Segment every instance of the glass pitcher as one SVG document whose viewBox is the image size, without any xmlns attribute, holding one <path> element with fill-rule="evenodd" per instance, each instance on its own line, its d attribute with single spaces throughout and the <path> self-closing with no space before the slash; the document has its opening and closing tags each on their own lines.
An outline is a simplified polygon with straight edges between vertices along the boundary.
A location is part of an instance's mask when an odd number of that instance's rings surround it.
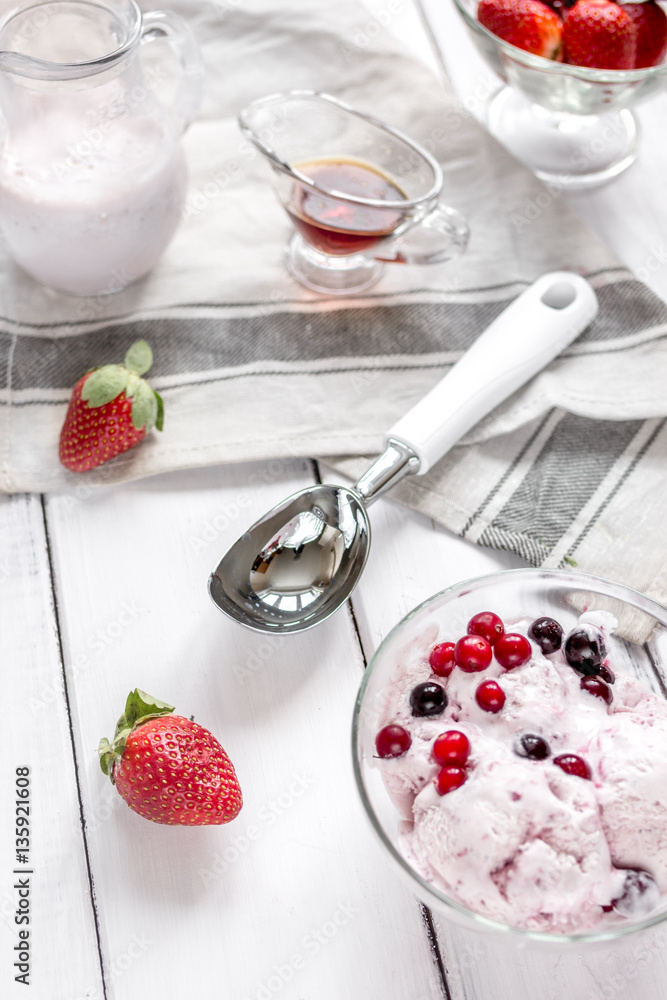
<svg viewBox="0 0 667 1000">
<path fill-rule="evenodd" d="M 10 256 L 31 275 L 44 284 L 75 295 L 96 295 L 116 292 L 151 270 L 171 239 L 178 224 L 186 192 L 186 164 L 179 137 L 198 111 L 204 75 L 197 45 L 186 23 L 177 15 L 159 10 L 142 14 L 133 0 L 26 0 L 0 19 L 0 224 Z M 166 79 L 165 61 L 154 61 L 152 72 L 145 72 L 139 52 L 155 39 L 166 39 L 183 69 L 171 108 L 167 109 L 157 98 L 153 88 Z"/>
</svg>

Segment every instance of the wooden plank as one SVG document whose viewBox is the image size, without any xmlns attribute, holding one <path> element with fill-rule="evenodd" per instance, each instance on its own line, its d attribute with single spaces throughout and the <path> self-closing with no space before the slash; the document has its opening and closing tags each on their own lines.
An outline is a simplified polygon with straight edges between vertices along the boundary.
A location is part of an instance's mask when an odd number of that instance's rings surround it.
<svg viewBox="0 0 667 1000">
<path fill-rule="evenodd" d="M 51 497 L 47 505 L 61 611 L 66 666 L 72 690 L 74 730 L 81 763 L 80 775 L 85 815 L 108 817 L 90 832 L 90 855 L 100 907 L 101 934 L 110 995 L 115 1000 L 161 995 L 252 1000 L 276 996 L 325 1000 L 379 996 L 393 1000 L 442 998 L 440 983 L 416 902 L 385 868 L 355 795 L 348 742 L 352 709 L 362 667 L 357 639 L 345 609 L 316 631 L 283 638 L 259 636 L 224 618 L 209 601 L 205 580 L 220 554 L 264 509 L 313 479 L 305 463 L 279 462 L 262 466 L 201 470 L 94 492 L 74 507 L 69 496 Z M 109 736 L 129 690 L 136 685 L 170 702 L 217 734 L 236 765 L 246 800 L 241 816 L 227 827 L 192 829 L 162 827 L 140 819 L 123 804 L 98 768 L 95 751 L 100 736 Z"/>
<path fill-rule="evenodd" d="M 663 954 L 667 937 L 667 931 L 658 929 L 607 944 L 593 944 L 584 949 L 574 944 L 570 951 L 529 944 L 522 947 L 453 925 L 436 915 L 434 919 L 447 971 L 452 1000 L 477 1000 L 488 996 L 498 1000 L 581 1000 L 663 1000 L 667 981 Z"/>
<path fill-rule="evenodd" d="M 30 996 L 52 1000 L 102 997 L 102 982 L 63 677 L 51 593 L 49 565 L 40 498 L 15 496 L 0 498 L 0 633 L 3 645 L 2 700 L 4 706 L 0 742 L 0 995 L 8 1000 L 26 996 L 25 983 L 30 983 Z M 25 851 L 24 824 L 17 843 L 16 818 L 29 823 L 29 850 Z M 23 963 L 17 947 L 27 944 L 28 961 Z"/>
</svg>

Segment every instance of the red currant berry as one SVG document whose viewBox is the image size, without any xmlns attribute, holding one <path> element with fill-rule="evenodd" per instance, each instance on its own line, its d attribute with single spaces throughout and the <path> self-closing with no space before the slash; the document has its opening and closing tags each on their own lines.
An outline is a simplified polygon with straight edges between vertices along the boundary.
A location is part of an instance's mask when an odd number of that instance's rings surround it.
<svg viewBox="0 0 667 1000">
<path fill-rule="evenodd" d="M 455 766 L 461 768 L 465 767 L 469 756 L 470 744 L 467 736 L 459 731 L 452 730 L 440 734 L 434 742 L 432 750 L 433 758 L 439 763 L 446 766 Z"/>
<path fill-rule="evenodd" d="M 454 660 L 454 643 L 450 642 L 443 642 L 433 647 L 429 657 L 429 664 L 432 670 L 436 675 L 446 677 L 451 673 L 455 665 Z"/>
<path fill-rule="evenodd" d="M 495 714 L 503 708 L 506 698 L 505 694 L 496 681 L 490 680 L 481 683 L 478 687 L 475 694 L 475 698 L 479 706 L 485 711 L 490 712 Z"/>
<path fill-rule="evenodd" d="M 504 625 L 499 616 L 492 612 L 482 612 L 473 616 L 470 620 L 467 626 L 467 633 L 483 636 L 492 646 L 504 632 Z"/>
<path fill-rule="evenodd" d="M 396 758 L 405 754 L 411 745 L 411 736 L 404 728 L 396 724 L 391 724 L 386 726 L 377 733 L 375 744 L 378 756 L 382 758 Z"/>
<path fill-rule="evenodd" d="M 490 664 L 492 656 L 492 649 L 488 640 L 481 636 L 473 635 L 466 635 L 458 640 L 455 646 L 454 658 L 457 665 L 466 672 L 475 672 L 483 670 Z"/>
<path fill-rule="evenodd" d="M 607 705 L 612 704 L 613 696 L 610 686 L 600 676 L 590 675 L 585 675 L 580 678 L 580 688 L 587 691 L 591 694 L 605 701 Z"/>
<path fill-rule="evenodd" d="M 448 766 L 441 769 L 435 780 L 437 790 L 440 795 L 444 795 L 454 790 L 459 787 L 465 782 L 467 777 L 466 772 L 461 768 L 452 766 Z"/>
<path fill-rule="evenodd" d="M 572 754 L 563 754 L 554 758 L 553 762 L 562 769 L 565 773 L 590 780 L 592 776 L 589 765 L 579 756 Z"/>
<path fill-rule="evenodd" d="M 494 649 L 494 653 L 497 660 L 502 667 L 508 670 L 521 666 L 529 660 L 532 654 L 530 643 L 526 637 L 517 633 L 506 633 L 497 640 Z"/>
<path fill-rule="evenodd" d="M 611 669 L 606 663 L 602 663 L 599 668 L 599 676 L 605 681 L 609 684 L 615 684 L 615 674 Z"/>
</svg>

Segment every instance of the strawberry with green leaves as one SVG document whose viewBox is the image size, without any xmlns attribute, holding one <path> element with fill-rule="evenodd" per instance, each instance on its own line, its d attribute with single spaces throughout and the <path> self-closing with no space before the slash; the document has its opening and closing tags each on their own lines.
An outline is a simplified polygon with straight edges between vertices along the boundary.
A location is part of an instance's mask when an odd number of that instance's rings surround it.
<svg viewBox="0 0 667 1000">
<path fill-rule="evenodd" d="M 143 817 L 161 824 L 195 826 L 227 823 L 237 816 L 242 806 L 242 795 L 234 767 L 224 749 L 210 732 L 192 720 L 173 714 L 173 707 L 152 697 L 138 688 L 128 695 L 124 713 L 118 721 L 113 742 L 102 738 L 98 749 L 102 771 L 108 776 L 129 807 Z"/>
<path fill-rule="evenodd" d="M 88 471 L 126 451 L 142 441 L 148 431 L 154 427 L 161 431 L 163 426 L 163 407 L 161 398 L 141 376 L 149 370 L 153 361 L 151 347 L 143 340 L 138 340 L 128 351 L 123 365 L 111 364 L 96 368 L 82 377 L 74 387 L 60 437 L 59 458 L 63 465 L 75 472 Z"/>
</svg>

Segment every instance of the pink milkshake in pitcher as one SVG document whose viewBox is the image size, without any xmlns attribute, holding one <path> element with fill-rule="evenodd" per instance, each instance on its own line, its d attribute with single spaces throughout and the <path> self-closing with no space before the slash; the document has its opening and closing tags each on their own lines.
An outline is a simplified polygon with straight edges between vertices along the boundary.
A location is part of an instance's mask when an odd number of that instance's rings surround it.
<svg viewBox="0 0 667 1000">
<path fill-rule="evenodd" d="M 202 76 L 197 46 L 184 22 L 175 15 L 157 11 L 142 15 L 132 0 L 104 0 L 93 4 L 85 0 L 51 0 L 45 4 L 25 3 L 0 21 L 0 104 L 6 125 L 0 148 L 0 223 L 11 257 L 37 280 L 74 295 L 98 295 L 117 291 L 151 270 L 170 241 L 179 222 L 186 191 L 186 166 L 179 136 L 197 112 Z M 185 72 L 173 109 L 161 106 L 143 73 L 138 54 L 140 43 L 162 37 L 176 50 Z"/>
</svg>

